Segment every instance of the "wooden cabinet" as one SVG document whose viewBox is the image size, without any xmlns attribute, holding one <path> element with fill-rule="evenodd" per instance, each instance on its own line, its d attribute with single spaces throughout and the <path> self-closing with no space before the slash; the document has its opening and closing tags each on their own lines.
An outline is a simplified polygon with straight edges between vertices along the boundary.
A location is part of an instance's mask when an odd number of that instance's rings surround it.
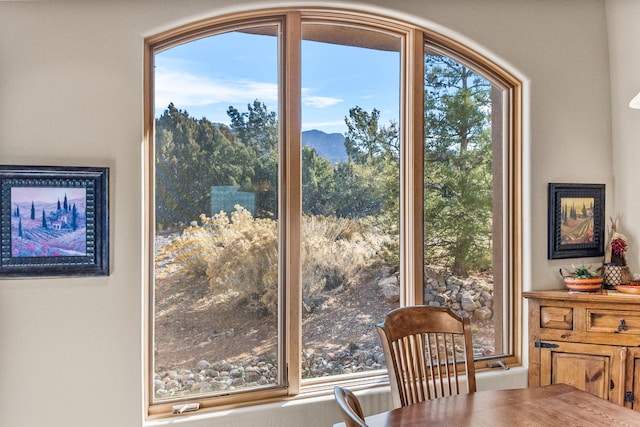
<svg viewBox="0 0 640 427">
<path fill-rule="evenodd" d="M 525 292 L 524 297 L 529 299 L 529 386 L 566 383 L 640 412 L 640 295 L 631 295 L 605 290 L 600 293 L 570 293 L 564 290 Z"/>
</svg>

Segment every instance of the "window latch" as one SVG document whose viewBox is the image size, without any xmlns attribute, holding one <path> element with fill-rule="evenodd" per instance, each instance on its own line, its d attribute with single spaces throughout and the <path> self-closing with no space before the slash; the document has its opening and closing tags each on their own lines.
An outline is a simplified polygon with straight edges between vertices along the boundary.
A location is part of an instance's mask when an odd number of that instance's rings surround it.
<svg viewBox="0 0 640 427">
<path fill-rule="evenodd" d="M 172 413 L 175 414 L 181 414 L 186 412 L 190 412 L 199 410 L 200 405 L 196 402 L 197 403 L 190 403 L 179 405 L 174 405 L 172 408 Z"/>
<path fill-rule="evenodd" d="M 510 369 L 507 365 L 504 360 L 495 360 L 497 361 L 492 361 L 487 363 L 487 367 L 490 368 L 497 368 L 501 367 L 502 368 L 505 370 L 509 370 Z"/>
</svg>

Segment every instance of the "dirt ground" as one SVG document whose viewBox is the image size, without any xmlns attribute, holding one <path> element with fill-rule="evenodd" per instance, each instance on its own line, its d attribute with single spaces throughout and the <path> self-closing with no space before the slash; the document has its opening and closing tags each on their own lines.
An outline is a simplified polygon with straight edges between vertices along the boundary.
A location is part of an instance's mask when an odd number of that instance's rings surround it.
<svg viewBox="0 0 640 427">
<path fill-rule="evenodd" d="M 211 296 L 206 278 L 191 277 L 171 278 L 161 269 L 157 275 L 155 328 L 156 334 L 155 366 L 157 370 L 186 368 L 191 369 L 201 360 L 212 362 L 221 360 L 236 361 L 260 355 L 274 355 L 276 349 L 277 323 L 275 318 L 264 317 L 243 305 L 247 303 L 237 297 L 215 298 Z M 371 347 L 379 342 L 374 325 L 382 320 L 385 313 L 395 306 L 385 301 L 378 288 L 376 279 L 378 271 L 362 272 L 357 284 L 322 295 L 314 311 L 303 313 L 303 350 L 311 348 L 319 352 L 357 347 L 364 348 Z"/>
<path fill-rule="evenodd" d="M 247 306 L 247 301 L 232 295 L 212 297 L 206 278 L 194 276 L 177 277 L 170 274 L 171 264 L 168 260 L 158 260 L 159 267 L 156 271 L 155 356 L 156 370 L 185 368 L 192 369 L 200 360 L 215 361 L 223 360 L 234 361 L 246 359 L 259 355 L 275 355 L 277 343 L 276 339 L 277 319 L 273 316 L 266 317 Z M 375 268 L 362 272 L 356 284 L 320 295 L 319 302 L 311 312 L 303 311 L 303 335 L 304 349 L 311 348 L 321 351 L 344 349 L 350 346 L 367 347 L 379 342 L 374 325 L 382 320 L 385 313 L 395 306 L 385 301 L 378 288 L 376 279 L 380 270 Z"/>
<path fill-rule="evenodd" d="M 175 275 L 171 259 L 157 259 L 155 300 L 155 371 L 174 369 L 193 369 L 200 360 L 239 362 L 262 355 L 275 360 L 277 340 L 277 319 L 273 316 L 266 317 L 258 312 L 250 303 L 236 295 L 212 295 L 205 275 Z M 387 302 L 381 293 L 377 283 L 385 266 L 373 266 L 362 271 L 347 285 L 326 292 L 314 299 L 312 306 L 303 311 L 302 352 L 321 352 L 358 348 L 369 349 L 380 344 L 374 325 L 382 321 L 386 313 L 398 305 Z M 493 327 L 490 320 L 479 325 L 472 320 L 472 326 L 479 334 L 474 333 L 474 340 L 481 347 L 493 348 Z M 474 280 L 485 281 L 481 277 Z"/>
</svg>

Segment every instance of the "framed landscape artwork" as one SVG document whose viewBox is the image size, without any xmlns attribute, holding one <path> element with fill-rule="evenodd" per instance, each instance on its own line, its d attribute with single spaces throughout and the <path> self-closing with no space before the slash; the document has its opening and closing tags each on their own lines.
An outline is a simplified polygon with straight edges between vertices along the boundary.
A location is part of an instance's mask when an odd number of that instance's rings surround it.
<svg viewBox="0 0 640 427">
<path fill-rule="evenodd" d="M 64 167 L 0 166 L 0 277 L 76 276 L 109 275 L 108 214 L 108 168 L 92 167 Z"/>
<path fill-rule="evenodd" d="M 550 183 L 548 189 L 548 259 L 587 257 L 604 256 L 604 216 L 605 184 L 572 184 Z"/>
</svg>

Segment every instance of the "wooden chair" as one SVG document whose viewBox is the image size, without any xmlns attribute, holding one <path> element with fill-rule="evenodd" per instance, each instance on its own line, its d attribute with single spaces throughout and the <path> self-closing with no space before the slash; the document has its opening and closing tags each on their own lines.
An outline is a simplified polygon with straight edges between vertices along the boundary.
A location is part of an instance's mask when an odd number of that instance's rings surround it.
<svg viewBox="0 0 640 427">
<path fill-rule="evenodd" d="M 462 318 L 447 308 L 424 306 L 412 306 L 398 308 L 387 313 L 384 322 L 375 326 L 382 341 L 391 387 L 393 404 L 396 408 L 409 405 L 426 400 L 461 393 L 461 384 L 465 382 L 462 377 L 466 375 L 466 392 L 471 393 L 476 391 L 476 383 L 470 323 L 469 318 Z"/>
<path fill-rule="evenodd" d="M 364 414 L 358 399 L 350 390 L 335 386 L 334 389 L 334 393 L 335 399 L 341 411 L 342 417 L 347 427 L 367 427 L 364 418 Z"/>
</svg>

